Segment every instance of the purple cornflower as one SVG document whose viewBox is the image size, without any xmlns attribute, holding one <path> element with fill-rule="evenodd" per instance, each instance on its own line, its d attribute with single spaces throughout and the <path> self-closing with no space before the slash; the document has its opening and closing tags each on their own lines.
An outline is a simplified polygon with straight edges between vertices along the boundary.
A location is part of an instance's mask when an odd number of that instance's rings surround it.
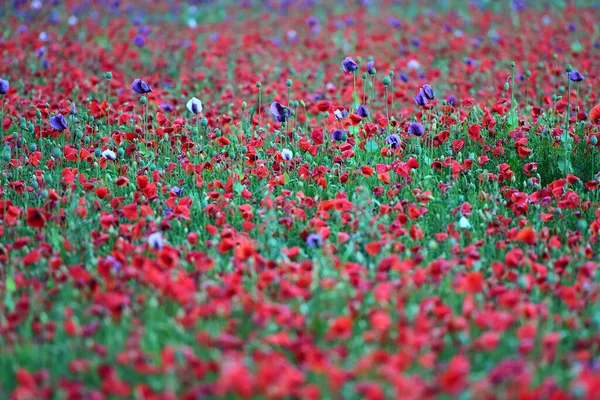
<svg viewBox="0 0 600 400">
<path fill-rule="evenodd" d="M 399 135 L 395 134 L 392 134 L 385 139 L 385 143 L 393 149 L 395 149 L 399 148 L 400 144 L 400 139 Z"/>
<path fill-rule="evenodd" d="M 152 92 L 153 92 L 152 88 L 145 82 L 143 80 L 139 79 L 135 79 L 132 84 L 131 86 L 134 91 L 139 94 L 142 95 Z"/>
<path fill-rule="evenodd" d="M 316 234 L 311 234 L 307 237 L 306 242 L 307 246 L 311 248 L 320 248 L 323 244 L 323 240 L 321 236 L 321 235 L 314 233 Z"/>
<path fill-rule="evenodd" d="M 422 136 L 424 133 L 424 126 L 418 123 L 411 123 L 408 129 L 408 133 L 415 136 Z"/>
<path fill-rule="evenodd" d="M 57 130 L 61 131 L 65 130 L 68 126 L 66 121 L 62 114 L 58 114 L 55 116 L 50 118 L 49 122 L 50 122 L 51 127 Z"/>
<path fill-rule="evenodd" d="M 454 95 L 450 95 L 447 99 L 448 104 L 452 105 L 453 106 L 457 105 L 456 104 L 456 99 Z"/>
<path fill-rule="evenodd" d="M 291 111 L 288 107 L 284 106 L 275 100 L 271 105 L 270 108 L 271 113 L 273 114 L 278 122 L 283 122 L 287 121 L 290 116 L 291 112 Z"/>
<path fill-rule="evenodd" d="M 341 63 L 343 68 L 346 73 L 354 73 L 357 69 L 358 71 L 358 64 L 351 58 L 353 57 L 347 57 Z"/>
</svg>

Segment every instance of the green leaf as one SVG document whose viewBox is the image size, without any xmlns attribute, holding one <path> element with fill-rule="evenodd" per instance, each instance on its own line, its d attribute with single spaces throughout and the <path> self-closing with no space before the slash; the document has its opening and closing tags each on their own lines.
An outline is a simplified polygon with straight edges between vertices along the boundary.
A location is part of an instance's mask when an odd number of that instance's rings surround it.
<svg viewBox="0 0 600 400">
<path fill-rule="evenodd" d="M 513 111 L 510 111 L 507 119 L 507 123 L 510 129 L 512 129 L 518 126 L 518 118 L 517 114 Z"/>
<path fill-rule="evenodd" d="M 16 284 L 13 278 L 14 277 L 8 277 L 6 281 L 6 289 L 8 293 L 11 293 L 16 291 Z"/>
<path fill-rule="evenodd" d="M 284 180 L 285 184 L 288 184 L 290 180 L 290 178 L 287 172 L 285 172 L 284 175 Z"/>
<path fill-rule="evenodd" d="M 377 143 L 373 140 L 370 140 L 366 145 L 365 147 L 367 151 L 371 153 L 375 153 L 378 149 L 379 148 Z"/>
<path fill-rule="evenodd" d="M 571 172 L 572 168 L 570 161 L 563 158 L 558 160 L 558 165 L 561 172 L 561 173 L 565 175 Z"/>
<path fill-rule="evenodd" d="M 240 183 L 241 182 L 235 181 L 233 185 L 233 190 L 234 188 L 235 193 L 239 194 L 244 190 L 245 186 Z"/>
</svg>

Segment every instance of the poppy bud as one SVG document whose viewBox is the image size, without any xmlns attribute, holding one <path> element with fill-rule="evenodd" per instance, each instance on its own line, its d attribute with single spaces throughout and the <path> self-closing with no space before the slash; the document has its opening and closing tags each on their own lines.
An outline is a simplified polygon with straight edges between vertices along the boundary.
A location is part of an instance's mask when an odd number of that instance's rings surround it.
<svg viewBox="0 0 600 400">
<path fill-rule="evenodd" d="M 391 82 L 391 80 L 389 76 L 385 76 L 382 80 L 382 82 L 384 86 L 388 86 Z"/>
<path fill-rule="evenodd" d="M 367 80 L 368 75 L 366 72 L 362 74 L 362 78 L 363 80 Z"/>
<path fill-rule="evenodd" d="M 515 64 L 516 65 L 514 61 L 510 61 L 512 62 L 510 64 L 511 68 L 515 68 Z"/>
<path fill-rule="evenodd" d="M 259 80 L 256 84 L 256 87 L 259 88 L 261 87 L 261 83 Z"/>
<path fill-rule="evenodd" d="M 504 87 L 504 91 L 508 91 L 509 89 L 509 83 L 507 82 L 505 82 Z"/>
<path fill-rule="evenodd" d="M 11 154 L 10 150 L 6 151 L 7 150 L 3 151 L 2 157 L 3 161 L 8 162 L 11 160 Z"/>
<path fill-rule="evenodd" d="M 244 101 L 241 106 L 243 112 L 244 110 L 245 112 L 247 105 L 247 103 Z"/>
<path fill-rule="evenodd" d="M 304 109 L 305 107 L 305 102 L 302 100 L 300 100 L 300 104 Z"/>
<path fill-rule="evenodd" d="M 390 71 L 389 74 L 389 75 L 392 79 L 395 75 L 394 71 Z"/>
<path fill-rule="evenodd" d="M 29 148 L 30 152 L 34 152 L 37 151 L 37 145 L 35 144 L 31 144 Z"/>
<path fill-rule="evenodd" d="M 192 130 L 193 135 L 197 136 L 199 133 L 199 131 L 197 127 L 193 127 Z"/>
<path fill-rule="evenodd" d="M 531 76 L 531 72 L 530 70 L 526 70 L 525 76 L 528 78 Z"/>
<path fill-rule="evenodd" d="M 111 80 L 112 78 L 113 77 L 111 72 L 105 72 L 104 74 L 104 78 L 108 80 Z"/>
<path fill-rule="evenodd" d="M 590 142 L 592 145 L 596 145 L 598 143 L 598 139 L 597 136 L 593 136 L 590 138 Z"/>
<path fill-rule="evenodd" d="M 140 103 L 143 105 L 147 104 L 147 100 L 146 96 L 141 96 L 140 99 Z"/>
<path fill-rule="evenodd" d="M 206 127 L 208 125 L 208 121 L 207 118 L 203 117 L 200 121 L 200 125 L 204 127 Z"/>
<path fill-rule="evenodd" d="M 291 87 L 293 83 L 291 79 L 288 79 L 286 82 L 287 87 L 289 88 Z"/>
<path fill-rule="evenodd" d="M 569 73 L 573 70 L 572 66 L 569 64 L 568 64 L 565 69 L 566 72 Z"/>
</svg>

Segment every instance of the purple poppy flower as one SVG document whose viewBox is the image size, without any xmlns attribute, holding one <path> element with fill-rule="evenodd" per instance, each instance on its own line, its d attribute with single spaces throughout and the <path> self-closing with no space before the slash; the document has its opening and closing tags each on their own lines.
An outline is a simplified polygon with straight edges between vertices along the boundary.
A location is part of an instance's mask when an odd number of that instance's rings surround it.
<svg viewBox="0 0 600 400">
<path fill-rule="evenodd" d="M 425 106 L 428 102 L 427 99 L 422 92 L 420 92 L 415 95 L 414 100 L 417 105 L 421 107 Z"/>
<path fill-rule="evenodd" d="M 169 104 L 165 103 L 163 104 L 161 104 L 160 107 L 162 110 L 168 112 L 173 111 L 173 106 Z"/>
<path fill-rule="evenodd" d="M 131 86 L 134 91 L 139 94 L 142 95 L 152 92 L 153 92 L 152 88 L 145 82 L 143 80 L 139 79 L 135 79 L 132 84 Z"/>
<path fill-rule="evenodd" d="M 51 127 L 57 130 L 61 131 L 65 130 L 68 126 L 66 121 L 62 114 L 58 114 L 55 116 L 50 118 L 49 122 L 50 122 Z"/>
<path fill-rule="evenodd" d="M 408 133 L 415 136 L 422 136 L 424 133 L 424 126 L 418 123 L 411 123 L 408 129 Z"/>
<path fill-rule="evenodd" d="M 434 98 L 434 93 L 432 88 L 429 84 L 425 84 L 421 89 L 421 93 L 429 100 L 433 100 Z"/>
<path fill-rule="evenodd" d="M 400 80 L 405 83 L 407 83 L 409 79 L 407 75 L 405 73 L 401 73 L 400 76 Z"/>
<path fill-rule="evenodd" d="M 320 234 L 311 234 L 307 237 L 306 242 L 307 246 L 311 248 L 320 248 L 323 244 L 323 240 Z"/>
<path fill-rule="evenodd" d="M 332 132 L 332 139 L 336 141 L 343 141 L 345 136 L 345 131 L 339 129 Z"/>
<path fill-rule="evenodd" d="M 271 113 L 273 114 L 278 122 L 283 122 L 287 121 L 290 116 L 291 112 L 291 111 L 288 107 L 284 106 L 275 100 L 271 105 L 270 108 Z"/>
<path fill-rule="evenodd" d="M 143 47 L 145 44 L 145 40 L 143 36 L 139 35 L 136 35 L 133 40 L 134 44 L 138 47 Z"/>
<path fill-rule="evenodd" d="M 457 105 L 456 104 L 456 99 L 454 95 L 450 95 L 447 99 L 448 104 L 452 105 L 453 106 Z"/>
<path fill-rule="evenodd" d="M 392 28 L 399 29 L 403 26 L 402 25 L 401 23 L 398 19 L 394 18 L 390 18 L 388 19 L 388 23 Z"/>
<path fill-rule="evenodd" d="M 115 272 L 119 271 L 121 267 L 121 263 L 114 257 L 113 256 L 109 256 L 104 260 L 107 261 L 112 266 L 112 270 Z"/>
<path fill-rule="evenodd" d="M 374 67 L 375 63 L 374 60 L 372 60 L 368 62 L 367 67 L 367 71 L 369 75 L 374 75 L 375 71 Z"/>
<path fill-rule="evenodd" d="M 177 197 L 181 197 L 182 193 L 183 193 L 183 189 L 177 186 L 175 186 L 169 191 L 172 193 Z"/>
<path fill-rule="evenodd" d="M 572 70 L 569 74 L 569 79 L 574 82 L 580 82 L 584 80 L 584 79 L 583 75 L 576 70 Z"/>
<path fill-rule="evenodd" d="M 316 26 L 318 24 L 318 20 L 314 17 L 312 16 L 307 19 L 307 23 L 311 28 Z"/>
<path fill-rule="evenodd" d="M 4 95 L 9 91 L 10 87 L 10 85 L 8 81 L 3 79 L 0 79 L 0 95 Z"/>
<path fill-rule="evenodd" d="M 392 134 L 385 139 L 385 143 L 393 149 L 395 149 L 399 148 L 400 144 L 400 139 L 399 135 L 395 134 Z"/>
<path fill-rule="evenodd" d="M 358 64 L 351 58 L 353 57 L 347 57 L 341 63 L 343 68 L 346 73 L 354 73 L 357 69 L 358 71 Z"/>
<path fill-rule="evenodd" d="M 369 116 L 369 112 L 368 108 L 363 105 L 359 105 L 357 109 L 357 113 L 360 117 L 365 118 L 366 118 Z"/>
</svg>

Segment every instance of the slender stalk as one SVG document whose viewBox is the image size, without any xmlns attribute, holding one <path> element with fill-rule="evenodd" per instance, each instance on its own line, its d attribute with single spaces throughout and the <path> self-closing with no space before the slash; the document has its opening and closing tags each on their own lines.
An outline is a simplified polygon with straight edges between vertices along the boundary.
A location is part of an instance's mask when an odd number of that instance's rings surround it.
<svg viewBox="0 0 600 400">
<path fill-rule="evenodd" d="M 259 128 L 263 127 L 262 126 L 261 113 L 261 88 L 259 85 L 258 90 L 258 108 L 259 124 Z"/>
<path fill-rule="evenodd" d="M 110 79 L 107 79 L 107 93 L 106 97 L 107 105 L 107 110 L 106 129 L 106 136 L 109 136 L 110 128 Z"/>
<path fill-rule="evenodd" d="M 5 96 L 3 93 L 1 97 L 2 99 L 1 115 L 0 124 L 0 131 L 3 132 L 4 132 L 3 127 L 5 108 Z"/>
<path fill-rule="evenodd" d="M 515 110 L 517 108 L 515 103 L 514 90 L 514 81 L 515 69 L 515 65 L 513 62 L 511 65 L 511 109 Z"/>
<path fill-rule="evenodd" d="M 352 99 L 353 104 L 353 108 L 355 111 L 357 106 L 356 101 L 356 73 L 354 70 L 353 75 L 354 88 L 353 91 L 353 101 Z"/>
<path fill-rule="evenodd" d="M 391 80 L 391 113 L 393 117 L 394 99 L 394 75 L 390 76 Z M 389 120 L 389 115 L 388 117 L 388 122 Z"/>
<path fill-rule="evenodd" d="M 375 95 L 374 80 L 374 76 L 375 75 L 371 76 L 371 89 L 372 93 L 371 94 L 370 109 L 373 110 L 373 104 Z"/>
<path fill-rule="evenodd" d="M 386 113 L 386 117 L 389 124 L 389 112 L 388 95 L 388 91 L 387 86 L 384 86 L 385 94 Z"/>
</svg>

